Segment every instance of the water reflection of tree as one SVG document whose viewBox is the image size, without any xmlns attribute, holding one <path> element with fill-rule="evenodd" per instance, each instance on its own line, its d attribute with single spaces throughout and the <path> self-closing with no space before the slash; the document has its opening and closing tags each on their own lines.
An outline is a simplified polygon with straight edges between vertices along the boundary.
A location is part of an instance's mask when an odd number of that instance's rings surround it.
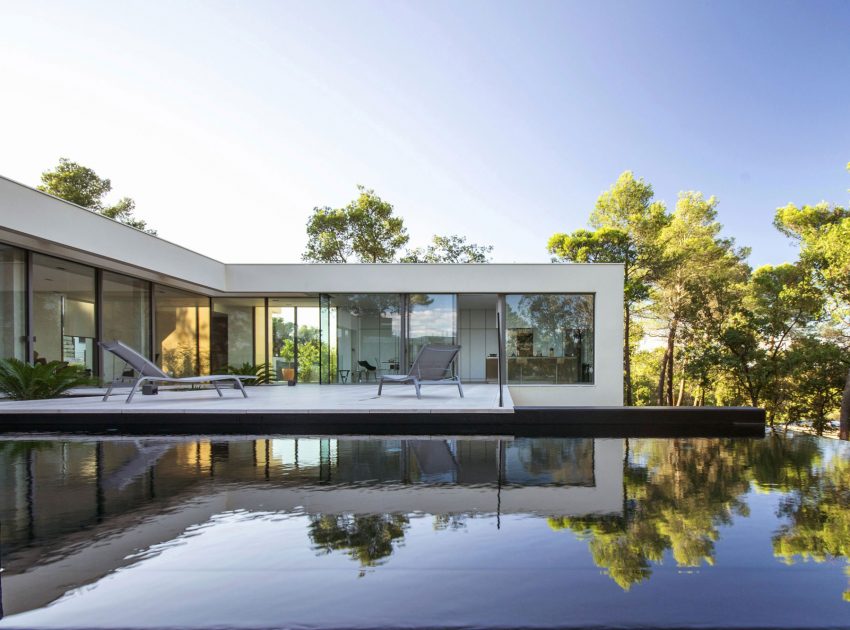
<svg viewBox="0 0 850 630">
<path fill-rule="evenodd" d="M 669 550 L 678 566 L 691 567 L 714 563 L 715 544 L 720 526 L 731 523 L 733 516 L 747 514 L 747 506 L 740 498 L 750 486 L 747 471 L 736 453 L 734 440 L 651 440 L 632 443 L 632 456 L 626 460 L 624 467 L 625 510 L 623 517 L 581 518 L 558 518 L 549 520 L 550 526 L 557 529 L 569 528 L 588 541 L 592 556 L 597 565 L 606 569 L 613 580 L 625 590 L 651 576 L 651 562 L 660 563 L 665 552 Z"/>
<path fill-rule="evenodd" d="M 850 580 L 850 461 L 835 456 L 826 466 L 809 468 L 806 475 L 790 478 L 799 482 L 796 486 L 791 484 L 791 491 L 781 502 L 778 513 L 789 520 L 772 537 L 774 555 L 791 565 L 797 560 L 821 562 L 842 558 L 849 562 L 844 570 Z M 850 601 L 850 585 L 843 593 L 844 601 Z"/>
<path fill-rule="evenodd" d="M 397 514 L 354 515 L 343 515 L 318 515 L 310 517 L 309 535 L 317 551 L 328 554 L 334 551 L 345 551 L 350 557 L 360 562 L 362 567 L 371 567 L 379 565 L 394 552 L 394 544 L 401 541 L 409 524 L 408 516 Z"/>
</svg>

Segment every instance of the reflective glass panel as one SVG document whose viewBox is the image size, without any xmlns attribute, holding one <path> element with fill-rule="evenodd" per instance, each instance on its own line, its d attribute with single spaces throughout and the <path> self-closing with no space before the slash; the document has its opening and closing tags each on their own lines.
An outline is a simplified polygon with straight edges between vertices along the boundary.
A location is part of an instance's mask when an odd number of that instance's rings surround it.
<svg viewBox="0 0 850 630">
<path fill-rule="evenodd" d="M 581 294 L 522 294 L 506 296 L 506 344 L 507 382 L 511 384 L 569 384 L 593 382 L 594 314 L 594 304 L 593 295 Z"/>
<path fill-rule="evenodd" d="M 154 360 L 166 372 L 178 377 L 209 373 L 210 365 L 210 317 L 209 298 L 177 289 L 156 285 L 155 290 L 155 300 L 156 306 Z"/>
<path fill-rule="evenodd" d="M 26 255 L 24 251 L 10 246 L 0 244 L 0 358 L 16 358 L 22 360 L 26 360 Z"/>
<path fill-rule="evenodd" d="M 102 307 L 103 329 L 103 337 L 105 341 L 119 340 L 148 358 L 150 352 L 150 286 L 148 282 L 109 272 L 104 272 L 102 278 L 103 303 Z M 110 382 L 121 375 L 125 367 L 122 361 L 110 353 L 103 353 L 102 375 L 105 382 Z"/>
<path fill-rule="evenodd" d="M 35 340 L 34 347 L 34 359 L 36 363 L 57 360 L 81 366 L 93 373 L 95 357 L 95 269 L 56 258 L 34 254 L 32 278 L 33 288 L 33 316 Z"/>
<path fill-rule="evenodd" d="M 401 319 L 401 297 L 397 294 L 348 294 L 329 296 L 330 341 L 334 345 L 329 376 L 330 382 L 349 383 L 374 382 L 380 374 L 395 374 L 399 372 Z"/>
<path fill-rule="evenodd" d="M 412 364 L 421 348 L 428 344 L 453 345 L 456 340 L 456 296 L 452 294 L 410 294 L 408 301 L 408 346 L 407 359 L 408 367 Z"/>
<path fill-rule="evenodd" d="M 319 298 L 269 298 L 269 338 L 271 371 L 273 380 L 290 381 L 297 378 L 298 382 L 319 383 L 322 361 L 320 333 L 320 319 Z"/>
<path fill-rule="evenodd" d="M 256 374 L 257 370 L 266 363 L 265 316 L 265 301 L 261 298 L 214 298 L 213 303 L 211 321 L 211 334 L 210 367 L 212 373 L 249 373 Z"/>
</svg>

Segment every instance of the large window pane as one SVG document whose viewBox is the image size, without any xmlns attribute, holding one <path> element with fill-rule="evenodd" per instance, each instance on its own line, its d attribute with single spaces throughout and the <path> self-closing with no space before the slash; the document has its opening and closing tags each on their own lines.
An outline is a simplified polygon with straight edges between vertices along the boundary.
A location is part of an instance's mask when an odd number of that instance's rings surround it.
<svg viewBox="0 0 850 630">
<path fill-rule="evenodd" d="M 104 272 L 102 278 L 103 305 L 102 303 L 103 335 L 105 341 L 119 340 L 146 356 L 150 355 L 150 286 L 148 282 L 109 272 Z M 104 353 L 102 374 L 105 382 L 110 382 L 121 375 L 125 363 L 110 353 Z"/>
<path fill-rule="evenodd" d="M 511 384 L 568 384 L 593 382 L 593 338 L 594 304 L 592 295 L 525 294 L 506 296 L 507 317 L 506 334 L 507 382 Z"/>
<path fill-rule="evenodd" d="M 272 377 L 277 380 L 287 381 L 296 379 L 300 382 L 320 383 L 321 353 L 319 298 L 269 298 L 269 342 Z"/>
<path fill-rule="evenodd" d="M 401 297 L 396 294 L 352 294 L 329 296 L 329 310 L 327 318 L 330 326 L 329 342 L 334 346 L 330 355 L 329 382 L 349 383 L 372 382 L 381 374 L 394 374 L 399 372 L 401 325 Z"/>
<path fill-rule="evenodd" d="M 16 358 L 22 360 L 26 360 L 26 256 L 24 251 L 10 246 L 0 244 L 0 358 Z"/>
<path fill-rule="evenodd" d="M 155 300 L 156 306 L 155 329 L 154 360 L 167 373 L 180 377 L 209 373 L 210 349 L 210 311 L 209 298 L 180 290 L 157 285 L 155 289 Z"/>
<path fill-rule="evenodd" d="M 263 298 L 214 298 L 211 325 L 211 339 L 210 368 L 213 373 L 230 371 L 228 367 L 240 368 L 246 364 L 257 367 L 265 364 L 265 304 Z"/>
<path fill-rule="evenodd" d="M 452 294 L 410 294 L 408 301 L 408 346 L 407 359 L 408 367 L 412 364 L 421 348 L 427 344 L 434 344 L 451 345 L 455 343 L 456 337 L 456 296 Z"/>
<path fill-rule="evenodd" d="M 82 366 L 93 373 L 95 356 L 95 269 L 82 265 L 38 254 L 33 254 L 33 315 L 35 340 L 34 349 L 34 359 L 37 363 L 57 360 Z"/>
</svg>

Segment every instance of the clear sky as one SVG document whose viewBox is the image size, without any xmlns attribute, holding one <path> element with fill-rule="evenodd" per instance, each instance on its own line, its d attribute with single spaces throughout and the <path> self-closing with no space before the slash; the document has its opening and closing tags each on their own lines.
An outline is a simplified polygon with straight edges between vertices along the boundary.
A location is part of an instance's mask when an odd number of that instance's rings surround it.
<svg viewBox="0 0 850 630">
<path fill-rule="evenodd" d="M 697 190 L 720 198 L 719 215 L 728 235 L 753 248 L 753 265 L 791 260 L 795 253 L 770 225 L 776 207 L 790 202 L 847 201 L 850 177 L 843 168 L 850 159 L 850 5 L 849 1 L 636 2 L 423 1 L 419 2 L 174 2 L 27 2 L 0 0 L 0 174 L 33 186 L 64 155 L 112 179 L 115 196 L 134 197 L 138 213 L 165 238 L 227 262 L 296 262 L 304 249 L 304 224 L 313 205 L 341 206 L 355 196 L 358 182 L 374 189 L 404 217 L 414 244 L 423 244 L 434 233 L 455 233 L 495 246 L 495 261 L 546 262 L 545 242 L 553 232 L 583 228 L 596 198 L 626 169 L 652 182 L 658 198 L 673 204 L 679 190 Z"/>
</svg>

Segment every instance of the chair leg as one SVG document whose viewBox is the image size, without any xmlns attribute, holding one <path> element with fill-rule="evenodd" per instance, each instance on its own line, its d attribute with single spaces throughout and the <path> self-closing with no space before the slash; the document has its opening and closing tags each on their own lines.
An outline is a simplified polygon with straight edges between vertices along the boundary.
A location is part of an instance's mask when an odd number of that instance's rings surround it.
<svg viewBox="0 0 850 630">
<path fill-rule="evenodd" d="M 217 381 L 212 381 L 213 386 L 217 393 L 220 398 L 223 397 L 223 396 L 222 392 L 221 392 Z"/>
<path fill-rule="evenodd" d="M 413 382 L 416 392 L 417 398 L 421 400 L 421 385 L 418 379 L 414 379 Z"/>
<path fill-rule="evenodd" d="M 457 381 L 457 385 L 459 392 L 461 398 L 464 398 L 464 393 L 462 387 L 460 378 L 458 376 Z"/>
<path fill-rule="evenodd" d="M 382 391 L 382 387 L 384 382 L 382 378 L 379 382 L 378 392 L 377 394 L 380 398 Z"/>
<path fill-rule="evenodd" d="M 140 384 L 147 379 L 143 377 L 136 380 L 132 387 L 129 395 L 124 404 L 129 404 L 132 400 Z"/>
<path fill-rule="evenodd" d="M 244 398 L 248 398 L 247 393 L 241 380 L 241 379 L 236 378 L 236 385 L 237 387 L 241 392 Z"/>
<path fill-rule="evenodd" d="M 108 401 L 108 399 L 111 394 L 114 387 L 115 381 L 113 380 L 110 384 L 102 400 L 104 402 Z"/>
</svg>

